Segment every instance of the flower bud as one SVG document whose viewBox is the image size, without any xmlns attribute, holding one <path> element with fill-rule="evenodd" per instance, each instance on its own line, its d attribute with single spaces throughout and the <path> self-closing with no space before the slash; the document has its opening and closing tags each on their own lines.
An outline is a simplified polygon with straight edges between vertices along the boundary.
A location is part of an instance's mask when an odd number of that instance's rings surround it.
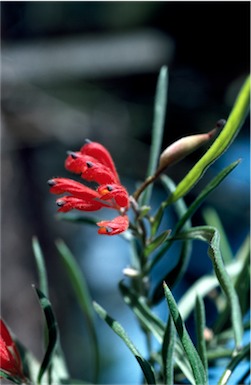
<svg viewBox="0 0 251 385">
<path fill-rule="evenodd" d="M 217 129 L 215 128 L 207 133 L 187 136 L 180 139 L 173 143 L 164 150 L 160 156 L 159 165 L 157 172 L 162 172 L 165 168 L 178 162 L 188 155 L 207 142 L 217 133 Z"/>
</svg>

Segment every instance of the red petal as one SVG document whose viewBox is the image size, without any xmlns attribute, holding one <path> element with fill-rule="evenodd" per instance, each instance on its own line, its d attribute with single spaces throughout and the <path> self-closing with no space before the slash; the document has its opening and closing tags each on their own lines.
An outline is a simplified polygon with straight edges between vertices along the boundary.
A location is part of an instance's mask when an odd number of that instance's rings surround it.
<svg viewBox="0 0 251 385">
<path fill-rule="evenodd" d="M 116 182 L 116 177 L 110 168 L 103 164 L 93 157 L 86 155 L 81 154 L 79 153 L 73 153 L 74 157 L 71 155 L 68 156 L 65 162 L 66 169 L 77 174 L 81 173 L 82 178 L 88 181 L 94 181 L 99 184 L 112 183 Z"/>
<path fill-rule="evenodd" d="M 109 152 L 104 146 L 99 143 L 95 142 L 91 142 L 86 144 L 80 149 L 81 153 L 87 155 L 91 156 L 107 167 L 111 170 L 115 178 L 115 182 L 119 184 L 119 177 L 116 170 L 113 160 Z"/>
<path fill-rule="evenodd" d="M 96 182 L 101 185 L 104 184 L 111 184 L 115 182 L 116 181 L 114 175 L 109 168 L 108 168 L 100 163 L 97 162 L 93 163 L 90 162 L 81 176 L 84 179 L 88 181 L 92 181 Z"/>
<path fill-rule="evenodd" d="M 123 232 L 128 229 L 129 224 L 129 220 L 127 216 L 126 215 L 124 216 L 119 216 L 115 218 L 111 221 L 101 221 L 96 224 L 101 228 L 98 231 L 99 234 L 110 235 L 115 235 Z"/>
<path fill-rule="evenodd" d="M 4 341 L 7 346 L 10 346 L 14 343 L 12 338 L 5 324 L 1 318 L 0 322 L 0 326 L 1 336 L 2 337 Z"/>
<path fill-rule="evenodd" d="M 93 200 L 94 201 L 86 201 L 82 199 L 76 198 L 78 197 L 68 196 L 64 196 L 66 197 L 59 198 L 56 202 L 59 207 L 58 211 L 61 212 L 67 212 L 73 209 L 75 209 L 83 211 L 96 211 L 100 209 L 105 206 L 101 202 Z"/>
<path fill-rule="evenodd" d="M 84 185 L 78 182 L 71 179 L 65 178 L 56 178 L 49 180 L 48 183 L 51 187 L 49 192 L 56 194 L 69 193 L 76 197 L 84 200 L 90 202 L 100 197 L 99 193 Z"/>
<path fill-rule="evenodd" d="M 16 345 L 11 336 L 6 326 L 2 320 L 1 318 L 0 323 L 0 355 L 1 369 L 10 373 L 14 375 L 19 375 L 22 379 L 24 376 L 22 372 L 22 365 L 21 358 L 17 349 Z"/>
<path fill-rule="evenodd" d="M 97 190 L 100 195 L 101 195 L 103 200 L 110 200 L 115 201 L 118 206 L 121 207 L 125 208 L 129 208 L 129 197 L 128 193 L 125 188 L 121 185 L 113 184 L 109 184 L 111 185 L 101 185 Z"/>
<path fill-rule="evenodd" d="M 74 152 L 66 158 L 65 163 L 65 168 L 70 171 L 75 173 L 80 174 L 84 172 L 86 170 L 87 166 L 86 162 L 94 163 L 98 161 L 94 158 L 90 156 L 85 156 L 80 152 Z"/>
</svg>

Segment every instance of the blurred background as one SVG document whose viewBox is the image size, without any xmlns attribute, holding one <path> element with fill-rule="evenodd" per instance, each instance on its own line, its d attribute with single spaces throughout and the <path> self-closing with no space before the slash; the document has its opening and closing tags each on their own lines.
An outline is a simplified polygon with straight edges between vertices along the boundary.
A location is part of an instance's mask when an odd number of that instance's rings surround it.
<svg viewBox="0 0 251 385">
<path fill-rule="evenodd" d="M 86 326 L 60 262 L 54 243 L 56 238 L 63 238 L 77 258 L 89 284 L 92 296 L 125 326 L 132 339 L 137 338 L 137 345 L 143 353 L 145 348 L 134 320 L 117 291 L 117 283 L 122 277 L 122 269 L 129 264 L 129 251 L 124 240 L 119 237 L 98 237 L 96 228 L 59 221 L 56 217 L 55 196 L 49 194 L 46 181 L 54 176 L 71 176 L 64 169 L 66 150 L 78 150 L 86 138 L 101 142 L 111 152 L 122 180 L 132 194 L 136 182 L 144 179 L 149 154 L 155 89 L 159 71 L 163 64 L 169 67 L 168 105 L 163 148 L 183 135 L 205 132 L 213 128 L 218 119 L 227 118 L 241 85 L 249 71 L 250 45 L 250 2 L 11 2 L 1 1 L 1 34 L 2 38 L 1 73 L 1 188 L 2 316 L 22 342 L 40 359 L 43 353 L 42 334 L 43 319 L 31 284 L 38 282 L 31 244 L 32 236 L 37 235 L 45 255 L 49 278 L 51 299 L 56 312 L 61 332 L 61 340 L 72 376 L 90 381 L 92 369 L 92 362 L 90 342 L 85 332 Z M 248 118 L 236 141 L 224 156 L 209 169 L 204 178 L 186 198 L 187 204 L 217 172 L 238 158 L 242 158 L 241 164 L 209 198 L 206 205 L 213 206 L 219 214 L 230 240 L 234 252 L 249 232 L 249 123 Z M 120 341 L 107 327 L 97 320 L 100 333 L 100 342 L 103 350 L 101 383 L 138 383 L 140 379 L 137 363 Z M 184 286 L 177 291 L 177 296 L 201 275 L 212 270 L 205 248 L 199 245 L 192 257 Z M 168 174 L 177 184 L 206 149 L 198 151 L 170 170 Z M 166 195 L 157 184 L 153 202 L 155 208 Z M 203 217 L 197 214 L 194 224 L 203 224 Z M 172 227 L 172 216 L 165 218 L 165 225 Z M 107 218 L 106 214 L 100 213 L 102 219 Z"/>
</svg>

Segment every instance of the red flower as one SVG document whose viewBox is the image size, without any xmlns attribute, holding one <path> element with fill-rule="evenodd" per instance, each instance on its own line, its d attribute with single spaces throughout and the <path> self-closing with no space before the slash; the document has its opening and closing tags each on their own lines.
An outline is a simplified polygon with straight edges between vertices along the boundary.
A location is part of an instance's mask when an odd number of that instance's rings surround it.
<svg viewBox="0 0 251 385">
<path fill-rule="evenodd" d="M 24 374 L 23 374 L 21 358 L 16 346 L 3 320 L 0 320 L 0 369 L 10 375 L 19 377 L 24 380 Z"/>
<path fill-rule="evenodd" d="M 61 194 L 66 193 L 70 194 L 56 200 L 56 202 L 59 207 L 58 211 L 63 212 L 67 212 L 73 209 L 85 211 L 96 211 L 104 207 L 114 209 L 118 211 L 120 216 L 111 221 L 101 221 L 96 224 L 101 227 L 97 233 L 111 235 L 118 234 L 126 230 L 129 226 L 129 222 L 128 218 L 125 214 L 129 207 L 129 196 L 127 190 L 122 186 L 110 153 L 100 144 L 95 142 L 88 142 L 77 152 L 69 152 L 65 162 L 65 168 L 73 173 L 80 174 L 82 178 L 89 182 L 95 182 L 99 185 L 95 190 L 71 179 L 65 178 L 54 178 L 48 181 L 50 187 L 50 192 L 56 194 Z"/>
<path fill-rule="evenodd" d="M 120 233 L 124 231 L 128 228 L 129 224 L 129 220 L 127 216 L 128 215 L 123 216 L 119 216 L 115 218 L 111 221 L 101 221 L 96 224 L 101 228 L 98 231 L 99 234 L 114 235 Z"/>
</svg>

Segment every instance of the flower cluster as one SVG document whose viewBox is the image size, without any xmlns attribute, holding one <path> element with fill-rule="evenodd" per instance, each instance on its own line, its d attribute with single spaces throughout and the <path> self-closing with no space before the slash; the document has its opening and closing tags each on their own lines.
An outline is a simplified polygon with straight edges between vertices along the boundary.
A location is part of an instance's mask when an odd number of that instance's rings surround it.
<svg viewBox="0 0 251 385">
<path fill-rule="evenodd" d="M 3 320 L 0 320 L 0 369 L 4 372 L 10 375 L 20 377 L 18 378 L 24 379 L 24 376 L 22 366 L 21 358 L 16 346 Z"/>
<path fill-rule="evenodd" d="M 68 156 L 65 162 L 65 168 L 73 173 L 80 174 L 83 179 L 89 182 L 96 182 L 98 186 L 95 190 L 71 179 L 58 177 L 49 180 L 50 192 L 56 194 L 70 194 L 56 200 L 56 202 L 59 207 L 58 211 L 63 212 L 67 212 L 73 209 L 85 211 L 96 211 L 104 207 L 114 209 L 119 212 L 119 216 L 110 221 L 101 221 L 96 224 L 100 227 L 97 233 L 109 235 L 119 234 L 127 229 L 129 225 L 129 220 L 126 214 L 129 207 L 129 196 L 127 191 L 121 183 L 111 156 L 105 147 L 98 143 L 89 141 L 77 152 L 68 152 Z"/>
</svg>

